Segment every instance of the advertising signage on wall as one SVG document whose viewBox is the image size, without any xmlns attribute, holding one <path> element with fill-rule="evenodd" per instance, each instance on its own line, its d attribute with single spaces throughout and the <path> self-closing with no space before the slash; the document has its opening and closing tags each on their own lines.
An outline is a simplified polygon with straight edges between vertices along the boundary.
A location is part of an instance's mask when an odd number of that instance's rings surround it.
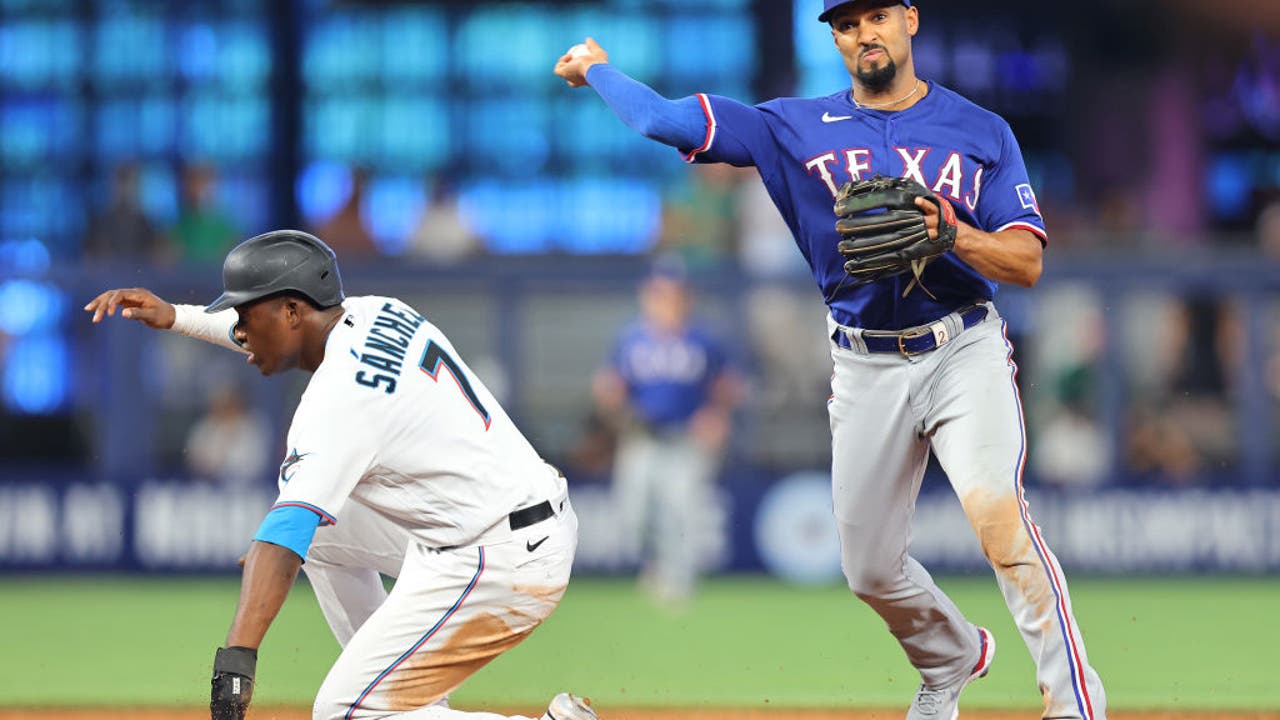
<svg viewBox="0 0 1280 720">
<path fill-rule="evenodd" d="M 152 573 L 237 572 L 237 562 L 274 497 L 270 491 L 225 490 L 194 482 L 146 482 L 132 489 L 92 483 L 0 485 L 0 572 L 119 571 Z M 1114 491 L 1081 495 L 1034 494 L 1032 510 L 1065 566 L 1099 574 L 1206 572 L 1259 573 L 1280 571 L 1280 491 L 1160 492 Z M 708 515 L 704 534 L 687 540 L 709 571 L 766 572 L 794 583 L 840 582 L 839 559 L 830 503 L 829 480 L 822 472 L 804 472 L 777 479 L 761 491 L 721 491 L 716 510 Z M 917 507 L 912 554 L 932 569 L 954 572 L 983 571 L 985 562 L 954 496 L 946 491 L 922 495 Z M 601 486 L 584 486 L 571 489 L 581 520 L 577 572 L 622 573 L 635 570 L 640 552 L 617 535 L 618 513 L 612 496 Z"/>
</svg>

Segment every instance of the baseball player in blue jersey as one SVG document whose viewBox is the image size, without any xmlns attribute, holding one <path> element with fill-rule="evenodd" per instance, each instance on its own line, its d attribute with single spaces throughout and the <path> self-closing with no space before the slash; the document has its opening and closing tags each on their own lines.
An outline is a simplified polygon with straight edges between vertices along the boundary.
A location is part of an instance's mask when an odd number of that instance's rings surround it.
<svg viewBox="0 0 1280 720">
<path fill-rule="evenodd" d="M 725 351 L 718 338 L 690 319 L 692 299 L 684 279 L 675 272 L 660 270 L 645 279 L 640 290 L 641 318 L 625 327 L 616 340 L 608 366 L 598 373 L 594 385 L 597 402 L 605 417 L 619 420 L 620 439 L 613 477 L 623 536 L 646 557 L 641 580 L 657 601 L 677 609 L 691 598 L 708 538 L 707 519 L 715 516 L 712 491 L 737 396 L 736 374 L 727 366 Z"/>
<path fill-rule="evenodd" d="M 958 698 L 967 683 L 987 673 L 995 650 L 991 633 L 970 623 L 909 552 L 913 507 L 930 452 L 937 457 L 961 501 L 1037 668 L 1045 718 L 1105 718 L 1105 697 L 1101 682 L 1088 661 L 1061 568 L 1030 516 L 1021 483 L 1027 438 L 1011 348 L 992 300 L 999 281 L 1032 287 L 1039 278 L 1046 233 L 1016 140 L 1005 120 L 914 72 L 911 43 L 920 19 L 910 1 L 825 0 L 821 15 L 851 76 L 851 85 L 826 97 L 777 99 L 752 106 L 705 93 L 670 101 L 611 66 L 606 51 L 593 41 L 558 59 L 554 72 L 574 87 L 590 85 L 631 128 L 680 150 L 690 162 L 721 162 L 756 168 L 809 265 L 828 306 L 834 371 L 829 411 L 833 438 L 833 497 L 845 576 L 851 589 L 882 617 L 923 679 L 907 718 L 958 718 Z M 917 201 L 931 239 L 954 229 L 954 247 L 925 266 L 918 279 L 906 274 L 849 283 L 832 207 L 841 185 L 876 175 L 911 178 L 933 194 Z"/>
</svg>

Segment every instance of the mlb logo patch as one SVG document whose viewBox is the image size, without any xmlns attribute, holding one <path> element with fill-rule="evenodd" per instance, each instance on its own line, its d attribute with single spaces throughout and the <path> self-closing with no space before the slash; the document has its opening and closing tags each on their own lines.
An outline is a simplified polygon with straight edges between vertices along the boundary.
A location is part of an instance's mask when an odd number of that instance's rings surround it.
<svg viewBox="0 0 1280 720">
<path fill-rule="evenodd" d="M 1028 184 L 1018 184 L 1015 189 L 1023 208 L 1033 210 L 1035 213 L 1040 214 L 1037 201 L 1032 187 Z"/>
</svg>

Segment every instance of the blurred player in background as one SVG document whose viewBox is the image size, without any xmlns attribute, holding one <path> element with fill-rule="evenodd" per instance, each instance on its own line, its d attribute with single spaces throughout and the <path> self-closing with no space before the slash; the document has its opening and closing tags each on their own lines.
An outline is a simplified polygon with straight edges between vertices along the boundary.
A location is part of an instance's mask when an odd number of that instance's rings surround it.
<svg viewBox="0 0 1280 720">
<path fill-rule="evenodd" d="M 83 256 L 86 261 L 94 264 L 117 263 L 161 264 L 172 260 L 174 254 L 169 241 L 146 212 L 142 198 L 142 170 L 136 163 L 123 163 L 115 168 L 112 179 L 110 203 L 91 219 L 83 244 Z"/>
<path fill-rule="evenodd" d="M 261 488 L 270 477 L 266 472 L 275 451 L 276 443 L 270 423 L 264 415 L 248 405 L 240 387 L 232 382 L 213 387 L 208 393 L 208 409 L 189 429 L 184 446 L 184 456 L 188 471 L 198 479 L 219 484 L 227 488 L 252 489 Z"/>
<path fill-rule="evenodd" d="M 914 505 L 931 451 L 937 457 L 961 501 L 1036 666 L 1046 718 L 1105 718 L 1105 697 L 1100 679 L 1088 662 L 1061 568 L 1032 520 L 1020 485 L 1027 441 L 1011 348 L 992 300 L 999 281 L 1031 287 L 1039 279 L 1046 233 L 1018 145 L 1007 122 L 937 84 L 916 77 L 912 49 L 920 14 L 909 0 L 823 0 L 821 16 L 849 73 L 851 85 L 823 98 L 783 98 L 752 106 L 706 93 L 670 101 L 608 64 L 608 53 L 592 40 L 558 58 L 554 72 L 573 87 L 590 85 L 629 127 L 682 151 L 688 161 L 755 166 L 808 263 L 827 304 L 834 371 L 830 401 L 833 497 L 845 576 L 851 589 L 883 618 L 923 680 L 908 711 L 908 720 L 956 719 L 960 694 L 971 681 L 986 674 L 995 653 L 992 633 L 971 623 L 909 553 Z M 916 279 L 908 272 L 861 283 L 850 281 L 832 207 L 842 184 L 878 175 L 911 178 L 934 196 L 915 200 L 929 238 L 937 241 L 944 221 L 954 238 L 954 249 L 933 259 Z"/>
<path fill-rule="evenodd" d="M 680 270 L 661 266 L 642 282 L 639 295 L 642 316 L 624 328 L 615 342 L 608 366 L 598 372 L 593 389 L 602 416 L 615 422 L 620 437 L 614 471 L 615 499 L 622 519 L 621 533 L 643 557 L 641 584 L 660 604 L 679 609 L 692 597 L 701 562 L 716 544 L 718 527 L 709 527 L 709 519 L 719 516 L 714 507 L 714 484 L 730 429 L 732 411 L 739 395 L 736 374 L 729 369 L 721 342 L 690 319 L 694 298 Z"/>
<path fill-rule="evenodd" d="M 218 187 L 218 172 L 212 165 L 192 164 L 183 168 L 181 176 L 181 201 L 179 215 L 171 233 L 178 252 L 182 261 L 194 264 L 213 264 L 222 258 L 241 236 L 232 217 L 221 205 Z"/>
<path fill-rule="evenodd" d="M 288 454 L 279 470 L 279 497 L 253 539 L 245 562 L 240 599 L 225 645 L 215 655 L 211 695 L 212 720 L 241 720 L 251 699 L 258 650 L 303 563 L 324 615 L 343 650 L 319 690 L 312 714 L 316 720 L 403 718 L 423 720 L 501 720 L 501 716 L 449 709 L 447 695 L 478 669 L 528 636 L 557 606 L 566 587 L 577 542 L 577 522 L 562 474 L 542 460 L 440 330 L 403 301 L 385 296 L 345 297 L 333 251 L 303 231 L 281 230 L 251 238 L 229 252 L 223 267 L 224 293 L 209 306 L 171 305 L 143 288 L 106 291 L 84 306 L 95 322 L 114 314 L 240 351 L 266 376 L 297 368 L 313 373 L 288 432 Z M 595 720 L 595 714 L 582 699 L 561 692 L 542 717 L 548 720 Z M 378 573 L 398 578 L 388 595 Z"/>
</svg>

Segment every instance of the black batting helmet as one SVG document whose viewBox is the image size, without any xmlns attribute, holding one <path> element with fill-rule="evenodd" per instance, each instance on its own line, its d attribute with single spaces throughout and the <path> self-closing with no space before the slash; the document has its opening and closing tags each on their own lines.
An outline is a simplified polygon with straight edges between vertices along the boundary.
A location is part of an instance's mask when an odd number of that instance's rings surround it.
<svg viewBox="0 0 1280 720">
<path fill-rule="evenodd" d="M 340 304 L 345 298 L 334 252 L 322 240 L 302 231 L 287 229 L 265 233 L 243 241 L 229 252 L 223 266 L 223 293 L 206 308 L 206 312 L 213 313 L 240 305 L 281 291 L 296 291 L 323 308 Z"/>
</svg>

